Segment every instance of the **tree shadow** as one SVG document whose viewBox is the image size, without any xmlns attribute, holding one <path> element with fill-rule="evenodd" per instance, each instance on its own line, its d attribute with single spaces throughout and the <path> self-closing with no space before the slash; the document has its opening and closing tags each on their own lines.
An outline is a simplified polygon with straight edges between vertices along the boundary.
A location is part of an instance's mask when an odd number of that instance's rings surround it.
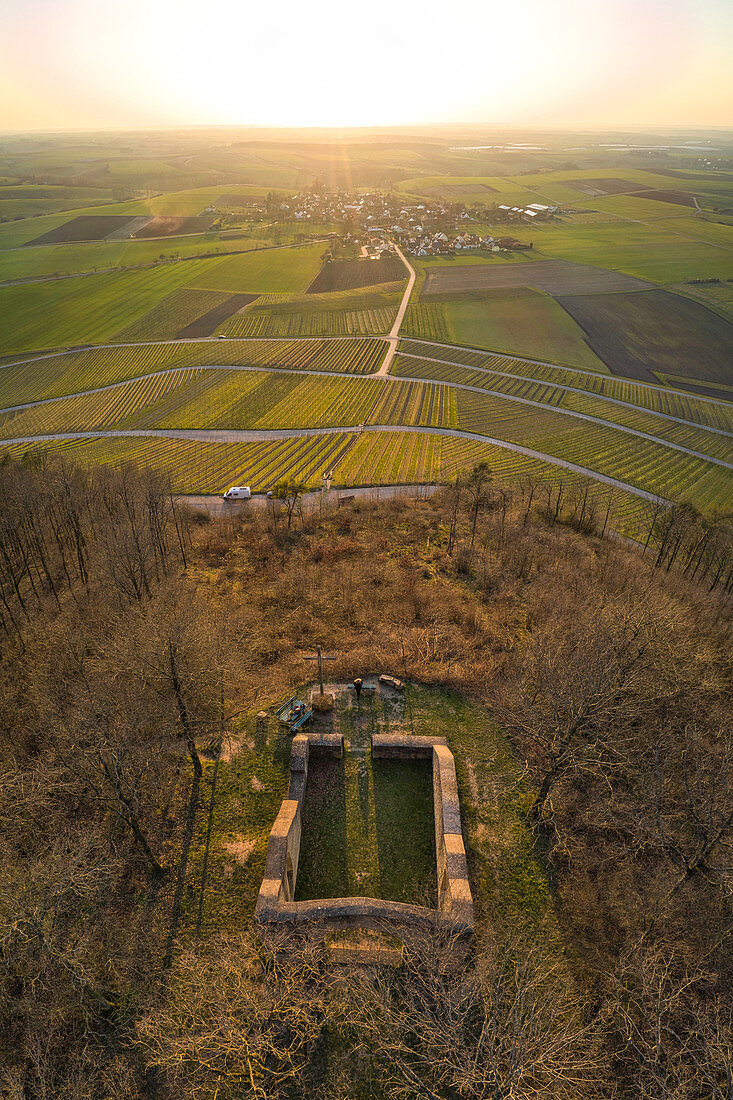
<svg viewBox="0 0 733 1100">
<path fill-rule="evenodd" d="M 300 853 L 295 895 L 296 901 L 345 896 L 348 891 L 346 828 L 346 789 L 344 760 L 311 752 L 306 789 L 302 813 L 302 828 Z"/>
<path fill-rule="evenodd" d="M 437 886 L 432 779 L 432 764 L 430 760 L 411 760 L 403 761 L 377 758 L 372 760 L 377 841 L 382 898 L 430 906 L 437 905 Z"/>
</svg>

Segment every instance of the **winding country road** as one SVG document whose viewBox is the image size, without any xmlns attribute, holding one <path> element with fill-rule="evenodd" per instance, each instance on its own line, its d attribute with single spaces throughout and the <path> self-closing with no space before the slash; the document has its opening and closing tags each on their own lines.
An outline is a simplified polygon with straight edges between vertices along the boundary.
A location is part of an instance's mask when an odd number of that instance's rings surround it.
<svg viewBox="0 0 733 1100">
<path fill-rule="evenodd" d="M 663 500 L 659 496 L 581 465 L 522 446 L 481 434 L 445 428 L 393 425 L 358 426 L 271 430 L 161 429 L 100 430 L 71 433 L 59 433 L 0 440 L 0 445 L 105 438 L 163 438 L 227 443 L 273 441 L 311 436 L 371 432 L 399 432 L 438 435 L 485 443 L 577 473 L 653 502 Z"/>
<path fill-rule="evenodd" d="M 394 248 L 409 273 L 408 282 L 394 322 L 387 339 L 389 345 L 387 352 L 379 370 L 376 374 L 381 377 L 387 377 L 398 346 L 400 329 L 405 315 L 416 279 L 416 273 L 397 244 L 393 242 Z"/>
<path fill-rule="evenodd" d="M 412 377 L 399 377 L 388 375 L 348 375 L 343 372 L 329 372 L 312 369 L 276 368 L 279 373 L 356 380 L 382 376 L 389 383 L 428 383 L 436 386 L 496 397 L 500 399 L 587 422 L 665 446 L 669 449 L 733 470 L 733 464 L 708 454 L 631 427 L 575 410 L 570 410 L 495 390 L 458 383 Z M 175 373 L 183 369 L 210 370 L 227 370 L 243 372 L 266 372 L 267 368 L 248 366 L 229 367 L 201 366 L 194 368 L 173 367 L 57 398 L 48 398 L 0 409 L 2 415 L 113 390 L 135 382 Z M 725 437 L 733 438 L 732 433 L 650 410 L 644 409 L 650 415 Z M 27 442 L 37 442 L 55 437 L 45 435 L 22 437 Z M 297 430 L 306 434 L 315 432 L 320 429 L 305 427 Z M 353 426 L 336 427 L 332 430 L 352 430 Z M 20 440 L 0 439 L 0 445 Z M 110 428 L 108 435 L 124 434 Z M 628 405 L 633 409 L 640 411 L 638 406 Z M 460 435 L 468 434 L 459 430 Z"/>
<path fill-rule="evenodd" d="M 410 275 L 390 333 L 348 337 L 352 340 L 379 339 L 387 343 L 386 354 L 377 372 L 357 376 L 343 372 L 283 367 L 221 365 L 174 366 L 75 393 L 28 402 L 0 409 L 0 415 L 12 415 L 26 409 L 112 390 L 136 382 L 188 369 L 199 370 L 288 373 L 357 381 L 378 377 L 390 382 L 424 383 L 493 397 L 595 424 L 656 444 L 732 471 L 733 463 L 623 424 L 485 387 L 432 379 L 392 376 L 389 372 L 398 349 L 402 357 L 473 370 L 500 378 L 541 383 L 564 391 L 588 396 L 687 427 L 706 431 L 718 436 L 733 438 L 733 432 L 692 421 L 581 387 L 415 353 L 404 349 L 416 345 L 497 356 L 533 365 L 558 369 L 586 377 L 599 377 L 592 372 L 493 351 L 399 336 L 416 280 L 416 273 L 396 243 L 395 249 Z M 482 442 L 586 476 L 652 502 L 661 499 L 655 494 L 567 460 L 481 433 L 448 428 L 394 424 L 382 425 L 363 424 L 287 429 L 102 429 L 20 436 L 0 440 L 2 446 L 45 442 L 111 438 L 157 438 L 229 443 L 282 440 L 320 435 L 369 432 L 400 432 L 430 434 Z M 215 336 L 166 341 L 148 341 L 78 347 L 62 352 L 52 352 L 0 365 L 1 370 L 81 352 L 186 344 L 215 344 L 220 338 Z M 343 334 L 299 337 L 237 337 L 226 342 L 273 341 L 277 342 L 345 340 Z M 662 393 L 687 393 L 623 378 L 623 383 Z M 693 394 L 696 400 L 712 406 L 731 406 L 724 400 Z"/>
</svg>

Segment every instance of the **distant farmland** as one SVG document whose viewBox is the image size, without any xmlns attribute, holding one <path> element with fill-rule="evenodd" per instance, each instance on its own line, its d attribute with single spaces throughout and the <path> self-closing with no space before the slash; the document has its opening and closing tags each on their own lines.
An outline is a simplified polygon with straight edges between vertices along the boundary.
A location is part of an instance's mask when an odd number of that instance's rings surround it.
<svg viewBox="0 0 733 1100">
<path fill-rule="evenodd" d="M 337 483 L 444 480 L 484 457 L 497 477 L 527 473 L 540 477 L 617 479 L 613 492 L 626 500 L 627 490 L 689 500 L 702 510 L 729 509 L 733 491 L 733 224 L 733 173 L 693 167 L 677 172 L 633 167 L 628 152 L 572 150 L 573 168 L 554 151 L 371 142 L 352 147 L 248 142 L 172 156 L 146 147 L 102 156 L 96 142 L 15 156 L 0 190 L 0 216 L 21 217 L 0 229 L 0 436 L 3 454 L 58 453 L 90 464 L 130 460 L 162 470 L 181 491 L 217 491 L 239 481 L 262 489 L 289 475 L 318 486 L 323 470 L 335 466 Z M 426 233 L 510 235 L 532 242 L 532 250 L 495 254 L 473 251 L 414 258 L 417 275 L 387 377 L 380 374 L 406 284 L 406 269 L 394 252 L 375 259 L 358 258 L 377 223 L 387 241 L 397 225 L 408 234 L 420 223 Z M 549 210 L 530 224 L 496 209 L 539 202 Z M 67 177 L 80 185 L 17 184 L 16 179 Z"/>
<path fill-rule="evenodd" d="M 388 253 L 377 259 L 364 259 L 327 262 L 308 288 L 308 293 L 318 293 L 348 290 L 388 283 L 406 278 L 406 271 L 399 257 L 393 253 Z"/>
<path fill-rule="evenodd" d="M 80 215 L 28 242 L 28 245 L 40 245 L 104 240 L 108 236 L 114 233 L 119 233 L 121 228 L 135 220 L 128 215 Z"/>
<path fill-rule="evenodd" d="M 586 333 L 591 347 L 614 373 L 647 381 L 657 381 L 653 372 L 669 373 L 694 380 L 730 382 L 733 341 L 733 324 L 694 301 L 662 290 L 649 290 L 630 294 L 588 294 L 558 298 L 561 304 Z"/>
<path fill-rule="evenodd" d="M 562 260 L 540 260 L 521 264 L 494 266 L 490 263 L 428 268 L 420 297 L 472 290 L 511 287 L 534 287 L 554 295 L 619 292 L 643 289 L 651 285 L 633 277 L 604 269 Z"/>
<path fill-rule="evenodd" d="M 177 333 L 178 338 L 184 339 L 206 337 L 212 335 L 223 322 L 246 306 L 257 300 L 257 295 L 237 294 L 227 298 L 188 324 Z"/>
<path fill-rule="evenodd" d="M 175 235 L 181 235 L 201 233 L 208 230 L 213 220 L 212 216 L 177 217 L 173 216 L 155 216 L 133 235 L 137 238 L 163 237 Z"/>
</svg>

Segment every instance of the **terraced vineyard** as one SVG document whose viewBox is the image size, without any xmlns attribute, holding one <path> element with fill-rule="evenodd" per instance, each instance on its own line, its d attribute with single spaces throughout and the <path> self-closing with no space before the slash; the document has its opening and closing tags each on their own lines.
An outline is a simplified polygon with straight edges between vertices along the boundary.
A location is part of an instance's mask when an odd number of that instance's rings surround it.
<svg viewBox="0 0 733 1100">
<path fill-rule="evenodd" d="M 405 322 L 402 330 L 404 334 L 422 339 L 438 341 L 449 343 L 451 339 L 451 334 L 446 310 L 442 303 L 434 303 L 422 301 L 412 302 L 406 315 Z"/>
<path fill-rule="evenodd" d="M 79 392 L 175 367 L 212 366 L 266 366 L 270 368 L 308 369 L 355 374 L 370 374 L 377 370 L 386 346 L 380 339 L 332 340 L 313 339 L 306 341 L 230 340 L 149 344 L 101 348 L 55 355 L 29 361 L 8 364 L 0 369 L 0 408 Z"/>
<path fill-rule="evenodd" d="M 594 471 L 666 497 L 698 499 L 706 507 L 724 507 L 731 482 L 731 471 L 703 457 L 698 458 L 670 448 L 664 430 L 702 446 L 707 440 L 711 460 L 719 453 L 729 458 L 729 439 L 698 428 L 688 428 L 657 419 L 658 443 L 619 431 L 614 425 L 571 419 L 548 400 L 543 407 L 520 404 L 503 395 L 462 389 L 420 381 L 400 381 L 387 378 L 329 377 L 272 371 L 206 370 L 179 369 L 128 382 L 103 391 L 54 401 L 3 415 L 2 433 L 8 439 L 67 432 L 100 431 L 262 431 L 354 427 L 361 423 L 461 431 L 491 438 Z M 372 470 L 373 481 L 382 479 L 382 459 Z"/>
<path fill-rule="evenodd" d="M 658 437 L 660 440 L 700 452 L 725 462 L 733 462 L 733 437 L 700 426 L 678 423 L 640 408 L 628 408 L 591 395 L 567 390 L 552 384 L 526 379 L 514 379 L 486 373 L 466 371 L 450 366 L 447 370 L 450 384 L 465 386 L 499 395 L 516 405 L 531 403 L 575 415 L 573 419 L 590 417 Z M 397 369 L 401 375 L 418 361 L 408 359 L 398 362 Z M 429 369 L 427 377 L 434 377 L 434 373 Z M 416 378 L 424 372 L 417 371 Z"/>
<path fill-rule="evenodd" d="M 261 310 L 240 314 L 231 319 L 222 327 L 221 332 L 227 336 L 272 337 L 327 335 L 368 335 L 389 331 L 396 315 L 396 304 L 394 308 L 385 307 L 372 309 L 319 311 L 315 312 L 299 311 Z"/>
<path fill-rule="evenodd" d="M 614 377 L 579 371 L 466 349 L 401 340 L 400 352 L 390 372 L 396 376 L 422 377 L 468 385 L 487 387 L 487 378 L 492 389 L 501 384 L 498 377 L 503 373 L 520 379 L 520 388 L 515 391 L 507 389 L 502 392 L 515 392 L 520 396 L 530 395 L 532 384 L 539 382 L 581 390 L 593 395 L 623 402 L 725 431 L 733 431 L 733 405 L 723 402 L 711 402 L 680 391 L 653 387 Z M 522 383 L 527 386 L 526 393 L 521 390 Z"/>
<path fill-rule="evenodd" d="M 249 483 L 255 491 L 265 491 L 284 477 L 293 475 L 311 488 L 320 488 L 322 472 L 331 469 L 338 484 L 365 485 L 444 481 L 483 460 L 489 463 L 496 479 L 513 479 L 529 476 L 554 482 L 561 478 L 568 487 L 580 480 L 548 463 L 478 441 L 412 432 L 366 431 L 362 433 L 336 433 L 326 436 L 258 442 L 204 442 L 191 440 L 143 438 L 113 438 L 47 443 L 42 450 L 88 466 L 131 462 L 161 470 L 169 476 L 173 490 L 184 493 L 220 493 L 233 483 Z M 616 526 L 634 538 L 637 521 L 643 510 L 639 497 L 598 486 L 599 499 L 611 497 Z M 2 449 L 17 458 L 35 447 L 18 443 Z"/>
<path fill-rule="evenodd" d="M 354 436 L 340 433 L 330 435 L 273 441 L 228 443 L 146 438 L 118 438 L 55 442 L 44 445 L 44 451 L 59 455 L 85 466 L 131 462 L 141 466 L 150 466 L 168 475 L 173 491 L 184 493 L 221 493 L 232 484 L 246 483 L 259 491 L 267 489 L 286 476 L 292 476 L 313 487 L 320 486 L 322 473 L 338 463 L 341 455 L 353 446 Z M 15 445 L 2 450 L 6 453 L 18 457 L 32 448 L 27 445 Z"/>
<path fill-rule="evenodd" d="M 368 335 L 389 331 L 394 321 L 400 300 L 400 283 L 386 285 L 377 292 L 371 287 L 367 291 L 293 296 L 287 300 L 272 300 L 274 296 L 264 296 L 249 308 L 228 320 L 218 331 L 228 336 L 292 336 L 331 335 Z"/>
<path fill-rule="evenodd" d="M 414 382 L 390 382 L 385 383 L 379 398 L 372 407 L 365 421 L 374 424 L 388 424 L 418 426 L 430 426 L 454 428 L 458 427 L 456 391 L 452 391 L 447 387 Z"/>
</svg>

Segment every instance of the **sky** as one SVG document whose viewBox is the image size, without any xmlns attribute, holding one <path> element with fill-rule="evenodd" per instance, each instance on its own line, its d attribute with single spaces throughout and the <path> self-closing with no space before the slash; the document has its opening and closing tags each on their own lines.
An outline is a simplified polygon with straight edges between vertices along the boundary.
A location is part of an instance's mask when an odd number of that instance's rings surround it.
<svg viewBox="0 0 733 1100">
<path fill-rule="evenodd" d="M 0 0 L 0 131 L 202 125 L 323 126 L 374 126 L 448 124 L 539 127 L 733 126 L 733 0 L 521 0 L 449 0 L 221 0 L 212 5 L 195 0 Z"/>
</svg>

